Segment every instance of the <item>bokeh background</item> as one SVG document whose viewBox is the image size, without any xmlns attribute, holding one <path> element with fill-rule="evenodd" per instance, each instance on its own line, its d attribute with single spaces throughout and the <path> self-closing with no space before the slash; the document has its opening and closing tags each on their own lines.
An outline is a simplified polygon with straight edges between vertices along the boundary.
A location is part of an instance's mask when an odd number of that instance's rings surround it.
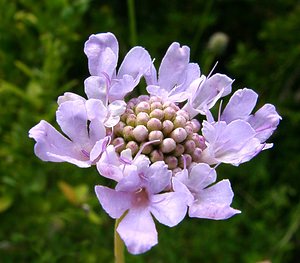
<svg viewBox="0 0 300 263">
<path fill-rule="evenodd" d="M 57 262 L 113 262 L 113 221 L 100 207 L 93 190 L 96 184 L 110 184 L 99 176 L 94 168 L 80 169 L 70 164 L 44 163 L 33 154 L 34 141 L 28 138 L 28 130 L 43 118 L 55 125 L 56 98 L 66 91 L 72 91 L 83 95 L 83 80 L 88 77 L 87 60 L 83 52 L 83 45 L 91 33 L 112 31 L 119 40 L 121 59 L 134 44 L 144 46 L 156 60 L 157 67 L 168 46 L 174 41 L 191 46 L 191 61 L 199 63 L 203 74 L 208 74 L 216 61 L 220 61 L 215 71 L 224 73 L 235 79 L 233 90 L 245 87 L 252 88 L 260 94 L 258 107 L 268 102 L 275 105 L 283 119 L 270 141 L 274 143 L 274 148 L 262 153 L 250 162 L 236 167 L 225 165 L 218 167 L 219 178 L 230 178 L 235 194 L 233 207 L 242 210 L 242 214 L 225 221 L 213 221 L 187 218 L 176 227 L 170 228 L 157 224 L 159 232 L 159 244 L 149 252 L 139 256 L 133 256 L 126 253 L 127 262 L 172 263 L 225 262 L 298 262 L 300 255 L 300 177 L 300 142 L 299 138 L 300 122 L 300 2 L 293 0 L 232 0 L 150 1 L 43 0 L 0 0 L 0 209 L 0 262 L 36 262 L 40 263 Z"/>
</svg>

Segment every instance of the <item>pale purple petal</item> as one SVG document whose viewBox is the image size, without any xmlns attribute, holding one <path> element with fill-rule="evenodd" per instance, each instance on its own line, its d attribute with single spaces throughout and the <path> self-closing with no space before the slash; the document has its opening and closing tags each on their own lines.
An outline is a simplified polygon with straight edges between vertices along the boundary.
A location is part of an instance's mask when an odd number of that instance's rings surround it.
<svg viewBox="0 0 300 263">
<path fill-rule="evenodd" d="M 198 193 L 197 198 L 194 203 L 190 207 L 189 212 L 189 216 L 192 217 L 220 220 L 226 219 L 240 212 L 239 210 L 234 209 L 230 207 L 233 197 L 233 193 L 230 184 L 229 180 L 223 180 L 212 186 L 205 189 Z"/>
<path fill-rule="evenodd" d="M 58 105 L 60 105 L 65 102 L 68 101 L 73 101 L 80 100 L 84 102 L 87 100 L 81 96 L 71 92 L 65 92 L 64 95 L 60 96 L 59 96 L 57 101 Z"/>
<path fill-rule="evenodd" d="M 202 153 L 201 157 L 203 161 L 212 164 L 220 162 L 229 163 L 236 165 L 240 164 L 240 163 L 250 159 L 254 156 L 261 150 L 263 145 L 260 144 L 259 140 L 255 138 L 255 132 L 248 122 L 240 120 L 235 120 L 227 125 L 225 122 L 221 121 L 213 124 L 213 125 L 205 121 L 203 123 L 203 127 L 202 132 L 206 140 L 207 147 Z"/>
<path fill-rule="evenodd" d="M 125 111 L 126 107 L 126 103 L 122 100 L 116 100 L 114 101 L 108 105 L 108 109 L 111 115 L 115 116 L 119 116 L 123 114 Z"/>
<path fill-rule="evenodd" d="M 200 114 L 205 114 L 205 110 L 210 108 L 214 106 L 218 99 L 229 94 L 231 91 L 231 85 L 233 80 L 225 75 L 221 74 L 215 74 L 209 78 L 203 79 L 203 77 L 199 79 L 200 85 L 194 93 L 191 99 L 190 103 L 193 108 L 199 110 Z M 193 82 L 193 86 L 197 85 Z M 194 86 L 191 90 L 195 90 Z"/>
<path fill-rule="evenodd" d="M 159 86 L 153 85 L 148 85 L 146 89 L 149 94 L 161 97 L 162 98 L 167 98 L 168 96 L 168 91 L 167 91 Z"/>
<path fill-rule="evenodd" d="M 172 172 L 169 170 L 168 171 L 168 167 L 163 161 L 159 161 L 154 163 L 146 170 L 145 170 L 143 175 L 142 176 L 147 182 L 147 189 L 151 194 L 155 194 L 160 192 L 170 185 L 171 181 Z M 140 175 L 143 171 L 139 171 Z"/>
<path fill-rule="evenodd" d="M 201 73 L 199 65 L 196 63 L 189 63 L 187 66 L 185 71 L 184 74 L 182 74 L 178 82 L 178 83 L 182 83 L 185 85 L 181 85 L 180 89 L 182 89 L 187 90 L 187 89 L 192 82 L 196 79 L 199 78 Z M 177 89 L 178 91 L 178 88 Z M 173 90 L 172 91 L 173 93 Z"/>
<path fill-rule="evenodd" d="M 132 79 L 138 79 L 135 81 L 139 81 L 139 78 L 147 71 L 148 71 L 152 64 L 152 62 L 151 58 L 149 54 L 144 48 L 140 47 L 134 47 L 128 52 L 120 66 L 117 76 L 117 78 L 122 78 L 122 76 L 126 75 L 130 75 L 134 78 Z"/>
<path fill-rule="evenodd" d="M 98 120 L 104 122 L 106 118 L 108 113 L 106 108 L 101 100 L 95 99 L 90 99 L 86 101 L 86 107 L 87 117 L 90 121 L 93 120 Z"/>
<path fill-rule="evenodd" d="M 103 122 L 104 122 L 105 119 L 107 114 L 107 110 L 105 106 L 103 104 L 101 100 L 94 99 L 90 99 L 86 101 L 86 108 L 88 119 L 90 120 L 89 129 L 89 134 L 90 140 L 93 145 L 98 141 L 106 136 L 106 130 Z"/>
<path fill-rule="evenodd" d="M 120 161 L 118 156 L 113 145 L 108 145 L 105 151 L 102 155 L 100 161 L 100 163 L 107 164 L 111 164 L 115 166 L 119 166 L 120 165 Z"/>
<path fill-rule="evenodd" d="M 187 198 L 185 194 L 181 192 L 168 192 L 170 193 L 159 194 L 151 196 L 151 199 L 150 211 L 157 220 L 161 223 L 170 227 L 174 226 L 181 222 L 185 216 L 187 211 Z"/>
<path fill-rule="evenodd" d="M 273 105 L 269 104 L 265 104 L 264 106 L 260 108 L 257 112 L 248 119 L 248 121 L 253 128 L 254 128 L 256 132 L 256 136 L 261 142 L 265 142 L 272 134 L 277 127 L 281 119 L 281 118 L 276 111 L 275 107 Z"/>
<path fill-rule="evenodd" d="M 189 98 L 189 94 L 188 93 L 184 91 L 185 92 L 177 92 L 179 93 L 173 92 L 171 96 L 170 93 L 167 98 L 168 98 L 168 101 L 175 102 L 182 102 L 188 99 Z"/>
<path fill-rule="evenodd" d="M 131 163 L 132 161 L 132 154 L 131 150 L 127 148 L 128 149 L 123 150 L 120 154 L 120 158 L 124 160 L 126 160 L 126 162 Z"/>
<path fill-rule="evenodd" d="M 157 72 L 155 67 L 152 62 L 151 65 L 149 69 L 145 72 L 144 77 L 146 81 L 147 85 L 156 85 L 158 84 L 157 79 Z"/>
<path fill-rule="evenodd" d="M 88 58 L 88 64 L 89 70 L 91 75 L 98 76 L 102 76 L 103 72 L 111 78 L 115 70 L 117 65 L 118 55 L 118 43 L 116 37 L 111 33 L 100 33 L 102 34 L 91 35 L 86 43 L 85 42 L 84 51 Z"/>
<path fill-rule="evenodd" d="M 111 85 L 109 92 L 109 101 L 112 102 L 115 100 L 123 100 L 127 93 L 131 92 L 138 83 L 136 81 L 131 75 L 125 75 L 120 79 L 114 79 Z"/>
<path fill-rule="evenodd" d="M 61 104 L 58 108 L 56 114 L 57 122 L 60 126 L 62 130 L 71 140 L 80 144 L 84 145 L 89 142 L 89 138 L 87 126 L 87 119 L 88 121 L 87 114 L 85 104 L 84 102 L 80 100 L 74 101 L 67 101 Z"/>
<path fill-rule="evenodd" d="M 107 93 L 110 85 L 109 81 L 105 75 L 101 75 L 103 76 L 91 76 L 84 80 L 84 89 L 86 94 L 89 99 L 98 99 L 102 101 L 104 105 L 106 103 Z"/>
<path fill-rule="evenodd" d="M 124 242 L 128 250 L 132 254 L 140 254 L 145 252 L 149 250 L 158 243 L 158 236 L 152 216 L 147 208 L 139 207 L 141 208 L 131 208 L 124 218 L 121 221 L 117 229 L 120 236 Z"/>
<path fill-rule="evenodd" d="M 105 177 L 114 180 L 118 182 L 124 177 L 123 171 L 123 167 L 113 145 L 108 145 L 105 150 L 102 154 L 99 161 L 97 163 L 97 169 L 100 174 Z"/>
<path fill-rule="evenodd" d="M 99 186 L 95 186 L 95 192 L 100 203 L 104 210 L 113 218 L 119 218 L 130 208 L 131 204 L 132 196 L 130 193 L 124 192 L 119 192 L 114 190 L 107 187 L 102 186 L 98 185 Z"/>
<path fill-rule="evenodd" d="M 123 179 L 124 175 L 120 167 L 115 165 L 102 163 L 99 161 L 96 166 L 97 166 L 97 169 L 101 176 L 105 177 L 109 179 L 111 179 L 117 182 L 118 182 Z"/>
<path fill-rule="evenodd" d="M 103 138 L 96 142 L 90 153 L 90 160 L 93 162 L 100 157 L 100 156 L 106 149 L 108 142 L 111 139 L 107 136 Z"/>
<path fill-rule="evenodd" d="M 190 173 L 188 180 L 184 182 L 191 191 L 192 192 L 197 192 L 197 189 L 203 189 L 211 184 L 215 182 L 217 177 L 215 169 L 211 168 L 208 164 L 203 163 L 199 163 L 192 167 Z"/>
<path fill-rule="evenodd" d="M 138 174 L 136 167 L 135 167 L 132 165 L 130 165 L 127 169 L 126 173 L 127 175 L 122 178 L 118 183 L 116 187 L 117 192 L 118 191 L 133 192 L 140 190 L 142 186 L 142 180 L 140 176 Z M 131 170 L 130 172 L 128 171 Z"/>
<path fill-rule="evenodd" d="M 108 115 L 104 124 L 105 124 L 106 127 L 112 127 L 116 125 L 120 120 L 120 116 L 125 112 L 126 108 L 126 103 L 122 100 L 116 100 L 109 104 L 107 109 L 108 111 Z"/>
<path fill-rule="evenodd" d="M 184 183 L 182 183 L 180 176 L 177 176 L 180 174 L 178 172 L 175 177 L 172 177 L 172 187 L 174 191 L 174 192 L 178 192 L 183 193 L 185 198 L 185 202 L 187 205 L 191 205 L 194 200 L 194 197 L 190 191 Z M 185 169 L 187 176 L 187 170 Z M 180 177 L 178 178 L 176 177 Z"/>
<path fill-rule="evenodd" d="M 185 46 L 180 47 L 179 43 L 174 42 L 170 46 L 167 51 L 162 61 L 159 69 L 158 78 L 158 83 L 161 88 L 169 91 L 177 84 L 179 79 L 189 63 L 189 59 L 190 51 L 189 47 Z"/>
<path fill-rule="evenodd" d="M 92 121 L 91 119 L 89 126 L 89 130 L 90 144 L 93 145 L 98 141 L 102 139 L 106 136 L 106 129 L 102 122 L 103 121 L 101 121 L 97 119 L 93 119 Z"/>
<path fill-rule="evenodd" d="M 138 171 L 142 172 L 150 168 L 149 167 L 149 166 L 151 163 L 148 157 L 144 155 L 140 155 L 136 157 L 135 157 L 132 163 L 133 165 L 137 167 Z M 122 154 L 124 152 L 123 150 Z"/>
<path fill-rule="evenodd" d="M 243 89 L 237 90 L 231 97 L 223 112 L 221 116 L 221 120 L 223 120 L 227 123 L 237 119 L 247 119 L 251 113 L 255 106 L 257 101 L 258 95 L 254 91 L 250 89 L 245 88 Z"/>
<path fill-rule="evenodd" d="M 60 162 L 66 161 L 74 164 L 80 167 L 89 167 L 88 158 L 82 151 L 81 147 L 72 142 L 65 137 L 60 133 L 51 125 L 43 120 L 38 124 L 29 130 L 29 137 L 34 139 L 36 142 L 34 149 L 36 155 L 43 161 Z"/>
<path fill-rule="evenodd" d="M 90 167 L 92 163 L 88 160 L 81 160 L 73 157 L 69 155 L 59 155 L 52 153 L 48 152 L 48 155 L 52 162 L 67 162 L 75 165 L 81 168 L 85 168 Z M 88 159 L 89 157 L 88 152 L 87 152 L 84 150 L 82 150 L 82 155 L 81 159 Z M 67 154 L 69 154 L 68 152 Z"/>
<path fill-rule="evenodd" d="M 210 123 L 206 121 L 203 121 L 202 126 L 202 133 L 206 141 L 210 144 L 211 144 L 218 140 L 219 138 L 220 140 L 223 138 L 220 138 L 222 135 L 227 126 L 225 122 Z"/>
<path fill-rule="evenodd" d="M 200 69 L 197 63 L 189 63 L 186 68 L 184 72 L 182 73 L 180 78 L 178 81 L 177 85 L 175 85 L 173 89 L 171 89 L 168 95 L 168 100 L 174 102 L 182 102 L 189 98 L 190 96 L 189 86 L 190 86 L 192 82 L 200 76 Z"/>
</svg>

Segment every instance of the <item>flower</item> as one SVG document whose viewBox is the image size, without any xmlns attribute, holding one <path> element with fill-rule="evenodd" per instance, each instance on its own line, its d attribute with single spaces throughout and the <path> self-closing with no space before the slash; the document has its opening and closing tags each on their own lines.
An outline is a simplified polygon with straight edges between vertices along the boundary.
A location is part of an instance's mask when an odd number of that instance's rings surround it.
<svg viewBox="0 0 300 263">
<path fill-rule="evenodd" d="M 191 83 L 200 76 L 200 69 L 197 63 L 189 63 L 189 59 L 190 51 L 189 47 L 185 46 L 180 47 L 179 43 L 175 42 L 170 45 L 161 63 L 158 74 L 158 80 L 156 74 L 156 69 L 153 67 L 151 67 L 148 73 L 145 77 L 147 82 L 147 90 L 149 94 L 156 96 L 164 97 L 167 100 L 173 102 L 182 102 L 188 98 L 188 88 Z"/>
<path fill-rule="evenodd" d="M 142 77 L 149 69 L 152 63 L 149 53 L 143 47 L 134 47 L 128 52 L 120 66 L 117 73 L 116 70 L 118 59 L 118 51 L 119 49 L 116 37 L 111 33 L 101 33 L 99 34 L 91 35 L 85 44 L 84 51 L 88 58 L 88 65 L 91 76 L 85 80 L 85 91 L 89 99 L 90 98 L 100 99 L 103 101 L 108 100 L 112 102 L 116 100 L 123 100 L 126 94 L 132 91 L 137 85 Z"/>
<path fill-rule="evenodd" d="M 245 121 L 241 120 L 236 120 L 228 124 L 223 121 L 219 121 L 214 123 L 210 123 L 204 120 L 203 124 L 202 133 L 205 139 L 206 147 L 203 151 L 200 158 L 202 162 L 210 164 L 227 163 L 235 165 L 238 165 L 251 159 L 256 155 L 263 149 L 265 145 L 260 143 L 259 139 L 255 137 L 256 133 L 249 123 Z"/>
<path fill-rule="evenodd" d="M 200 67 L 195 63 L 190 63 L 190 48 L 175 42 L 171 44 L 163 58 L 157 73 L 149 53 L 143 47 L 133 47 L 127 54 L 117 71 L 119 45 L 116 38 L 112 33 L 102 33 L 89 36 L 83 50 L 87 56 L 90 76 L 83 82 L 87 99 L 68 91 L 58 98 L 57 122 L 65 136 L 60 133 L 51 125 L 43 120 L 29 131 L 29 136 L 35 140 L 35 154 L 44 161 L 61 162 L 65 161 L 83 167 L 95 165 L 100 175 L 114 181 L 115 187 L 111 188 L 103 185 L 95 185 L 95 193 L 103 209 L 113 218 L 119 220 L 117 231 L 131 254 L 139 254 L 145 252 L 158 243 L 158 235 L 153 219 L 171 228 L 181 222 L 187 213 L 189 217 L 224 220 L 241 212 L 231 207 L 234 195 L 228 178 L 218 181 L 216 170 L 219 164 L 226 163 L 237 166 L 250 160 L 263 150 L 272 147 L 266 141 L 276 129 L 281 118 L 272 104 L 266 104 L 252 115 L 258 95 L 249 88 L 235 91 L 222 113 L 220 108 L 217 122 L 210 111 L 219 99 L 231 93 L 233 80 L 224 74 L 200 75 Z M 143 76 L 146 81 L 148 94 L 132 98 L 125 98 L 139 83 Z"/>
<path fill-rule="evenodd" d="M 49 123 L 43 120 L 35 126 L 29 130 L 29 137 L 34 139 L 36 142 L 34 150 L 36 155 L 44 161 L 59 162 L 68 162 L 76 165 L 80 167 L 88 167 L 95 162 L 103 150 L 108 141 L 105 128 L 103 124 L 104 119 L 103 115 L 98 115 L 97 117 L 93 117 L 91 113 L 92 106 L 89 100 L 86 103 L 82 100 L 69 100 L 60 104 L 56 113 L 57 122 L 63 131 L 68 137 L 68 139 L 60 133 Z"/>
<path fill-rule="evenodd" d="M 189 88 L 190 94 L 188 102 L 184 107 L 185 110 L 189 112 L 190 116 L 193 117 L 199 114 L 206 115 L 208 110 L 213 107 L 218 100 L 222 97 L 227 95 L 231 92 L 233 80 L 227 76 L 223 74 L 216 74 L 207 77 L 203 75 L 199 78 L 193 81 Z"/>
<path fill-rule="evenodd" d="M 270 143 L 266 143 L 266 141 L 272 134 L 277 127 L 281 118 L 279 114 L 276 111 L 274 106 L 270 104 L 266 104 L 259 109 L 255 114 L 251 114 L 252 111 L 256 104 L 258 96 L 253 90 L 245 88 L 236 91 L 231 97 L 228 103 L 216 123 L 213 118 L 213 117 L 209 111 L 207 113 L 208 121 L 204 121 L 202 132 L 206 140 L 206 147 L 201 156 L 201 160 L 210 164 L 214 164 L 222 162 L 236 165 L 248 161 L 258 154 L 260 151 L 271 148 L 274 145 Z"/>
<path fill-rule="evenodd" d="M 118 226 L 117 231 L 125 243 L 130 253 L 135 254 L 144 253 L 157 243 L 157 233 L 152 215 L 161 223 L 171 227 L 177 225 L 185 216 L 187 209 L 185 193 L 175 192 L 163 192 L 170 184 L 172 175 L 171 171 L 167 169 L 167 165 L 162 161 L 156 162 L 150 165 L 150 159 L 141 158 L 139 161 L 135 161 L 135 169 L 131 169 L 125 173 L 123 178 L 118 183 L 115 190 L 99 185 L 94 188 L 100 203 L 105 211 L 113 218 L 118 218 L 124 216 Z"/>
<path fill-rule="evenodd" d="M 222 180 L 215 184 L 217 178 L 216 171 L 208 165 L 204 163 L 200 163 L 193 166 L 190 172 L 186 169 L 176 174 L 173 180 L 173 185 L 175 192 L 179 191 L 180 192 L 190 193 L 189 210 L 189 216 L 193 217 L 220 220 L 227 219 L 236 214 L 240 213 L 240 211 L 230 207 L 234 195 L 231 188 L 229 180 Z"/>
</svg>

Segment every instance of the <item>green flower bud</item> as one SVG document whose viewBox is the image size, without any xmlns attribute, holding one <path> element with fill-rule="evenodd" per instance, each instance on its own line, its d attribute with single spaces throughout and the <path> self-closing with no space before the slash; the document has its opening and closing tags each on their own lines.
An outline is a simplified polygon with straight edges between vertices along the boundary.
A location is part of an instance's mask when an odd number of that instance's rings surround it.
<svg viewBox="0 0 300 263">
<path fill-rule="evenodd" d="M 180 127 L 178 128 L 177 128 L 171 132 L 171 136 L 172 140 L 173 138 L 176 143 L 180 143 L 184 141 L 187 137 L 187 133 L 185 129 Z"/>
<path fill-rule="evenodd" d="M 126 120 L 126 124 L 129 125 L 133 127 L 136 125 L 136 115 L 134 114 L 129 114 Z"/>
<path fill-rule="evenodd" d="M 186 123 L 186 121 L 185 117 L 178 115 L 177 115 L 174 120 L 173 123 L 174 123 L 174 127 L 176 128 L 181 127 L 185 127 Z"/>
<path fill-rule="evenodd" d="M 155 101 L 151 103 L 150 106 L 150 110 L 153 111 L 154 109 L 158 109 L 162 110 L 163 108 L 162 103 L 157 101 Z"/>
<path fill-rule="evenodd" d="M 132 133 L 134 137 L 137 142 L 141 142 L 146 141 L 146 140 L 148 137 L 148 129 L 143 125 L 139 125 L 137 126 L 133 129 Z"/>
<path fill-rule="evenodd" d="M 162 152 L 158 150 L 153 150 L 150 154 L 150 161 L 153 163 L 158 161 L 162 161 L 164 160 L 164 156 Z"/>
<path fill-rule="evenodd" d="M 176 111 L 171 107 L 168 107 L 164 109 L 164 119 L 167 120 L 173 120 L 173 119 L 176 115 Z"/>
<path fill-rule="evenodd" d="M 135 113 L 138 114 L 140 112 L 144 112 L 149 113 L 150 111 L 150 104 L 146 101 L 140 101 L 142 102 L 138 103 L 135 109 Z"/>
<path fill-rule="evenodd" d="M 156 118 L 160 120 L 163 120 L 164 118 L 164 112 L 160 109 L 154 109 L 154 110 L 150 112 L 150 117 L 152 118 Z"/>
<path fill-rule="evenodd" d="M 130 141 L 126 144 L 126 148 L 131 150 L 133 156 L 137 153 L 139 149 L 139 145 L 134 141 Z"/>
<path fill-rule="evenodd" d="M 163 120 L 162 126 L 162 130 L 164 135 L 166 136 L 170 134 L 174 128 L 174 126 L 173 122 L 169 120 L 165 120 L 164 122 Z"/>
<path fill-rule="evenodd" d="M 163 153 L 169 153 L 173 151 L 174 149 L 175 151 L 176 146 L 176 142 L 171 138 L 165 138 L 160 145 L 160 148 Z"/>
<path fill-rule="evenodd" d="M 148 120 L 149 122 L 150 117 L 149 116 L 146 112 L 140 112 L 137 114 L 136 121 L 136 125 L 145 125 L 146 127 Z"/>
<path fill-rule="evenodd" d="M 196 147 L 196 145 L 194 141 L 192 140 L 187 140 L 187 142 L 186 140 L 184 144 L 185 148 L 185 152 L 189 154 L 191 154 L 195 151 Z"/>
<path fill-rule="evenodd" d="M 168 169 L 172 169 L 171 170 L 176 168 L 178 165 L 178 159 L 174 156 L 166 156 L 164 160 L 167 165 L 168 165 Z"/>
<path fill-rule="evenodd" d="M 162 128 L 162 124 L 160 120 L 156 118 L 151 118 L 147 123 L 147 127 L 149 131 L 157 130 L 161 130 Z"/>
<path fill-rule="evenodd" d="M 131 126 L 125 126 L 123 130 L 123 136 L 126 141 L 129 141 L 134 139 L 133 134 L 133 132 L 132 134 L 134 128 Z"/>
<path fill-rule="evenodd" d="M 149 133 L 148 140 L 150 141 L 159 140 L 159 142 L 153 143 L 153 145 L 157 145 L 161 143 L 164 137 L 163 133 L 161 131 L 155 130 L 156 131 L 152 131 Z"/>
</svg>

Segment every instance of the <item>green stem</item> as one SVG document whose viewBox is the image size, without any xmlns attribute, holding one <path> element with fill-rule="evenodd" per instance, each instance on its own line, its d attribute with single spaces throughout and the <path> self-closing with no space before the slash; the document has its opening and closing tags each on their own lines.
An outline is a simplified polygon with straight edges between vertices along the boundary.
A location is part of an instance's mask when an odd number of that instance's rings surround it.
<svg viewBox="0 0 300 263">
<path fill-rule="evenodd" d="M 114 231 L 114 247 L 115 263 L 125 263 L 124 252 L 124 244 L 119 235 L 117 231 L 117 228 L 119 224 L 123 217 L 116 219 Z"/>
<path fill-rule="evenodd" d="M 135 11 L 135 7 L 134 0 L 127 0 L 128 10 L 129 23 L 130 35 L 130 41 L 132 46 L 135 46 L 137 42 L 137 35 L 136 26 Z"/>
</svg>

